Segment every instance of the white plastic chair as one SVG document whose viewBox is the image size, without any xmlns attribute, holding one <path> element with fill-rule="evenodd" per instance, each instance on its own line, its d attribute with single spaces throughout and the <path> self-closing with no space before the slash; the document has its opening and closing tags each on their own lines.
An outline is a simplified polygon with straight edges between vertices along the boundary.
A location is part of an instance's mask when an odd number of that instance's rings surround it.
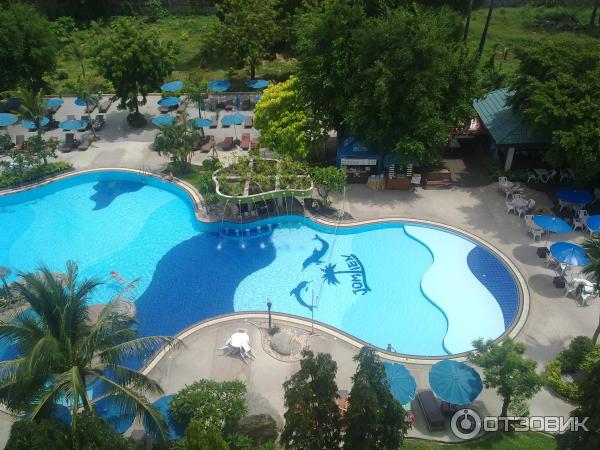
<svg viewBox="0 0 600 450">
<path fill-rule="evenodd" d="M 560 169 L 560 175 L 559 182 L 568 181 L 571 179 L 570 173 L 565 169 Z"/>
<path fill-rule="evenodd" d="M 512 210 L 512 212 L 516 212 L 516 208 L 513 202 L 511 201 L 507 201 L 505 202 L 507 210 L 507 214 L 509 214 Z"/>
<path fill-rule="evenodd" d="M 533 182 L 535 183 L 539 181 L 539 178 L 536 173 L 530 170 L 526 172 L 528 177 L 527 179 L 527 183 Z"/>
</svg>

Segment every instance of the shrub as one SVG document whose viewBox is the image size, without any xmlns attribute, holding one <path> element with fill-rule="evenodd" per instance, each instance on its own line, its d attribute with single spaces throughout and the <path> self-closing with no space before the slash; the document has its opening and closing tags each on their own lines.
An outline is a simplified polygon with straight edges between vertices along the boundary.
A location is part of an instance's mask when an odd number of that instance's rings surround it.
<svg viewBox="0 0 600 450">
<path fill-rule="evenodd" d="M 12 424 L 9 438 L 5 448 L 7 450 L 20 450 L 24 449 L 31 450 L 64 450 L 70 448 L 69 439 L 69 433 L 68 429 L 51 420 L 42 420 L 38 422 L 34 421 L 18 421 Z"/>
<path fill-rule="evenodd" d="M 192 419 L 196 419 L 206 428 L 213 428 L 221 431 L 228 427 L 233 425 L 248 412 L 245 402 L 246 386 L 241 381 L 230 381 L 220 382 L 203 379 L 183 388 L 173 398 L 170 404 L 170 413 L 179 424 L 186 427 Z"/>
<path fill-rule="evenodd" d="M 575 383 L 567 383 L 562 377 L 561 363 L 557 360 L 553 360 L 546 365 L 545 370 L 545 378 L 548 386 L 558 394 L 568 399 L 575 401 L 579 399 L 579 386 Z"/>
<path fill-rule="evenodd" d="M 134 450 L 141 448 L 133 441 L 116 432 L 109 424 L 93 413 L 85 412 L 77 416 L 76 423 L 76 427 L 71 437 L 73 448 L 88 449 Z"/>
<path fill-rule="evenodd" d="M 235 433 L 251 439 L 255 444 L 260 444 L 271 441 L 276 439 L 278 434 L 278 429 L 276 420 L 268 414 L 257 414 L 243 417 L 239 422 L 236 428 Z M 234 446 L 230 443 L 232 447 Z"/>
<path fill-rule="evenodd" d="M 72 168 L 71 164 L 64 162 L 57 162 L 55 163 L 50 163 L 38 167 L 20 174 L 4 174 L 0 175 L 0 188 L 12 187 L 32 182 L 38 181 L 48 176 L 55 175 L 61 172 L 63 172 Z"/>
<path fill-rule="evenodd" d="M 576 12 L 567 8 L 557 7 L 555 8 L 534 8 L 529 20 L 530 26 L 552 31 L 575 31 L 583 28 L 582 24 L 577 17 Z"/>
<path fill-rule="evenodd" d="M 593 351 L 595 346 L 590 338 L 586 336 L 576 336 L 571 342 L 568 348 L 559 353 L 557 358 L 559 361 L 563 372 L 571 373 L 580 370 L 580 366 L 587 355 Z"/>
<path fill-rule="evenodd" d="M 185 444 L 186 450 L 230 450 L 229 446 L 218 431 L 214 429 L 205 429 L 204 424 L 197 420 L 192 420 L 190 423 L 186 433 Z"/>
<path fill-rule="evenodd" d="M 278 450 L 278 447 L 275 441 L 271 441 L 263 444 L 259 447 L 258 448 L 257 450 Z"/>
<path fill-rule="evenodd" d="M 254 442 L 252 438 L 239 434 L 235 433 L 229 435 L 226 440 L 231 450 L 252 450 Z"/>
<path fill-rule="evenodd" d="M 214 171 L 222 167 L 222 165 L 218 158 L 211 158 L 204 160 L 202 163 L 202 167 L 205 169 L 210 171 Z"/>
<path fill-rule="evenodd" d="M 149 22 L 155 22 L 167 15 L 167 9 L 163 8 L 161 0 L 146 0 L 144 6 L 144 11 L 143 11 Z"/>
<path fill-rule="evenodd" d="M 129 115 L 128 114 L 127 120 L 131 128 L 142 128 L 147 125 L 147 121 L 143 114 L 139 113 L 133 113 Z"/>
<path fill-rule="evenodd" d="M 272 325 L 270 329 L 268 331 L 271 336 L 273 336 L 280 332 L 280 327 L 277 325 Z"/>
</svg>

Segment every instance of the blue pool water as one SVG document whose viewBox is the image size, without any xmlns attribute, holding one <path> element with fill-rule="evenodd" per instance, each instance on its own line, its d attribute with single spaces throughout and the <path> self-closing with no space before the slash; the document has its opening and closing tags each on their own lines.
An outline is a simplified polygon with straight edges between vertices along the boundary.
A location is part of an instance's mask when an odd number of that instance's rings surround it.
<svg viewBox="0 0 600 450">
<path fill-rule="evenodd" d="M 40 261 L 60 272 L 68 259 L 78 262 L 82 276 L 100 277 L 107 282 L 96 291 L 91 303 L 105 303 L 122 289 L 110 275 L 113 270 L 126 280 L 137 280 L 136 291 L 129 294 L 135 300 L 141 335 L 172 335 L 201 320 L 228 312 L 265 310 L 267 299 L 273 302 L 273 310 L 308 317 L 314 304 L 314 318 L 380 347 L 390 344 L 398 352 L 416 355 L 442 355 L 470 350 L 473 338 L 497 338 L 510 324 L 518 312 L 519 296 L 513 276 L 493 253 L 461 236 L 437 228 L 397 223 L 387 223 L 335 230 L 298 217 L 279 218 L 252 225 L 251 237 L 237 237 L 234 225 L 208 224 L 197 222 L 190 199 L 179 188 L 149 177 L 123 172 L 100 172 L 76 176 L 27 192 L 0 197 L 0 264 L 21 271 L 34 270 Z"/>
</svg>

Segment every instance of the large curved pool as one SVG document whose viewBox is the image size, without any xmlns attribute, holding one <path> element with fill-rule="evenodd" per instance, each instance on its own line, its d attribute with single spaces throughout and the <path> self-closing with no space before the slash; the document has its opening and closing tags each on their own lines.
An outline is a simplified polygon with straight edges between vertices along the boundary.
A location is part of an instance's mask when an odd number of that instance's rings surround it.
<svg viewBox="0 0 600 450">
<path fill-rule="evenodd" d="M 273 303 L 273 311 L 314 318 L 379 347 L 411 355 L 436 356 L 470 351 L 472 341 L 479 337 L 495 339 L 505 332 L 519 312 L 519 291 L 512 273 L 493 252 L 463 236 L 441 228 L 409 223 L 389 222 L 349 228 L 330 228 L 296 216 L 281 217 L 242 227 L 241 232 L 235 224 L 208 224 L 197 221 L 191 199 L 177 186 L 131 172 L 92 172 L 70 177 L 33 190 L 0 197 L 0 263 L 16 271 L 33 271 L 41 261 L 60 272 L 68 259 L 78 262 L 82 276 L 102 277 L 106 282 L 95 294 L 91 303 L 105 303 L 122 288 L 109 274 L 114 271 L 127 281 L 137 279 L 137 292 L 133 293 L 142 335 L 174 335 L 196 322 L 221 314 L 239 311 L 265 311 L 267 299 Z"/>
</svg>

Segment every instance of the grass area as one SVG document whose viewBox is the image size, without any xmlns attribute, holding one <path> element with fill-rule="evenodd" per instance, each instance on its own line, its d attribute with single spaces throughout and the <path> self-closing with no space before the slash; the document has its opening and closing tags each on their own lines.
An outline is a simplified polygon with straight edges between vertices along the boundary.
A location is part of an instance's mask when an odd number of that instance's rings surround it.
<svg viewBox="0 0 600 450">
<path fill-rule="evenodd" d="M 493 52 L 500 52 L 504 49 L 508 49 L 507 58 L 502 67 L 508 72 L 514 71 L 518 65 L 518 61 L 515 57 L 513 49 L 518 46 L 553 40 L 562 40 L 585 44 L 592 46 L 600 43 L 599 35 L 592 35 L 584 29 L 577 31 L 554 31 L 550 29 L 532 26 L 532 21 L 540 8 L 526 6 L 511 8 L 495 8 L 492 17 L 485 46 L 483 61 L 487 61 Z M 481 9 L 474 12 L 469 33 L 469 42 L 474 48 L 478 47 L 487 14 L 487 9 Z M 591 7 L 560 8 L 574 13 L 581 24 L 587 24 L 591 15 Z M 557 8 L 542 8 L 546 11 L 555 10 Z"/>
<path fill-rule="evenodd" d="M 200 191 L 200 178 L 201 174 L 206 172 L 209 170 L 199 165 L 193 165 L 190 171 L 185 172 L 181 172 L 173 163 L 169 163 L 166 170 L 166 173 L 170 172 L 176 177 L 187 182 L 192 185 L 198 190 Z M 212 169 L 210 172 L 212 173 Z"/>
<path fill-rule="evenodd" d="M 520 432 L 518 433 L 493 433 L 487 438 L 473 443 L 463 444 L 442 444 L 418 440 L 409 440 L 405 441 L 404 450 L 434 450 L 443 448 L 447 449 L 462 450 L 513 450 L 517 449 L 538 450 L 548 450 L 556 448 L 554 438 L 541 433 L 531 432 Z"/>
<path fill-rule="evenodd" d="M 171 78 L 187 80 L 191 77 L 204 77 L 209 80 L 214 79 L 230 79 L 232 83 L 232 91 L 248 90 L 245 85 L 250 76 L 246 69 L 231 69 L 226 63 L 216 62 L 209 65 L 203 65 L 199 53 L 199 43 L 211 25 L 218 20 L 214 15 L 196 15 L 184 16 L 170 15 L 154 23 L 147 23 L 146 27 L 152 32 L 158 34 L 162 40 L 176 42 L 180 49 L 174 71 Z M 81 74 L 80 62 L 66 52 L 60 51 L 58 55 L 58 75 L 48 79 L 53 93 L 66 95 L 73 92 L 71 87 Z M 271 61 L 264 61 L 257 69 L 257 78 L 264 78 L 277 81 L 286 79 L 295 70 L 295 60 L 279 56 Z M 110 92 L 110 87 L 98 74 L 94 69 L 92 59 L 88 58 L 85 62 L 86 72 L 88 79 L 97 79 L 98 88 Z"/>
</svg>

